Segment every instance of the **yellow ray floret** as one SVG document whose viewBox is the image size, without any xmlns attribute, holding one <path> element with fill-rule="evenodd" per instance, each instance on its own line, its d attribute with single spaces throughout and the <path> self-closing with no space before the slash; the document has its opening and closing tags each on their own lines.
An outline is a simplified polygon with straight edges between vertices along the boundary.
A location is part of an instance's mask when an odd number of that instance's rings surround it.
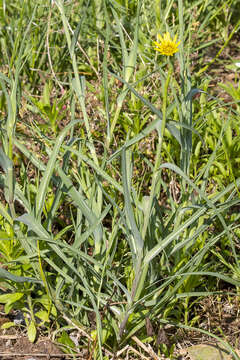
<svg viewBox="0 0 240 360">
<path fill-rule="evenodd" d="M 169 32 L 168 32 L 164 34 L 163 37 L 160 35 L 158 35 L 158 40 L 159 38 L 160 42 L 154 42 L 155 46 L 156 44 L 155 50 L 159 51 L 162 55 L 171 56 L 179 50 L 178 47 L 180 43 L 180 41 L 178 42 L 176 42 L 177 38 L 176 34 L 173 40 L 172 40 L 170 36 Z"/>
</svg>

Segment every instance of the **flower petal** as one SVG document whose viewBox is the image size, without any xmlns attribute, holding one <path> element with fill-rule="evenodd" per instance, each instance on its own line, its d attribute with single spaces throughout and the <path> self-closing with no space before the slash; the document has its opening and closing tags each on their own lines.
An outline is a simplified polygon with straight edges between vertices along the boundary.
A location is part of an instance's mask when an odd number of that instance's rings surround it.
<svg viewBox="0 0 240 360">
<path fill-rule="evenodd" d="M 173 56 L 173 54 L 179 51 L 178 46 L 180 44 L 180 40 L 179 42 L 175 42 L 177 41 L 177 35 L 174 36 L 173 40 L 172 40 L 169 32 L 166 32 L 163 36 L 163 38 L 159 33 L 157 36 L 159 42 L 154 41 L 155 46 L 156 46 L 155 50 L 160 52 L 162 55 Z"/>
</svg>

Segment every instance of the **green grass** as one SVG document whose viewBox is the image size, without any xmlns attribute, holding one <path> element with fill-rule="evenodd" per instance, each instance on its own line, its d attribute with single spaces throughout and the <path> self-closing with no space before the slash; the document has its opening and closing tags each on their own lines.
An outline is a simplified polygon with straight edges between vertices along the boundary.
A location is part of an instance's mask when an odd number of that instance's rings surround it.
<svg viewBox="0 0 240 360">
<path fill-rule="evenodd" d="M 16 308 L 23 310 L 30 340 L 34 342 L 42 326 L 71 351 L 76 351 L 69 336 L 74 327 L 83 333 L 79 347 L 89 347 L 94 358 L 112 358 L 107 352 L 116 353 L 129 344 L 135 344 L 136 337 L 143 343 L 150 344 L 158 354 L 171 355 L 172 350 L 158 344 L 157 334 L 147 334 L 145 324 L 147 318 L 158 328 L 168 324 L 187 329 L 198 328 L 198 319 L 193 308 L 203 297 L 219 293 L 221 285 L 237 296 L 240 287 L 238 243 L 239 235 L 239 161 L 239 83 L 222 83 L 212 88 L 214 69 L 232 66 L 237 75 L 239 71 L 230 55 L 223 56 L 225 48 L 232 48 L 239 28 L 237 0 L 219 1 L 166 1 L 133 0 L 69 1 L 56 0 L 50 4 L 46 0 L 30 1 L 0 2 L 1 31 L 0 96 L 1 130 L 0 173 L 1 195 L 0 213 L 1 233 L 0 247 L 3 285 L 0 303 L 4 303 L 6 312 Z M 181 41 L 178 53 L 170 60 L 154 51 L 153 41 L 167 30 Z M 224 90 L 230 96 L 225 102 L 218 94 Z"/>
</svg>

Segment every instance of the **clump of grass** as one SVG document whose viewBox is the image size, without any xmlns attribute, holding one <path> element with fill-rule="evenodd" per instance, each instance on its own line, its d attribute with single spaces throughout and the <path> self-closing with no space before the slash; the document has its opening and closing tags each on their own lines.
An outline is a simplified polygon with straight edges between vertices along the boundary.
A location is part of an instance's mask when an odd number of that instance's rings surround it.
<svg viewBox="0 0 240 360">
<path fill-rule="evenodd" d="M 239 188 L 240 180 L 231 159 L 238 137 L 238 120 L 230 104 L 224 104 L 216 97 L 210 97 L 208 86 L 200 88 L 201 79 L 196 77 L 194 86 L 191 79 L 191 52 L 194 48 L 192 30 L 196 18 L 203 19 L 206 10 L 205 5 L 195 4 L 198 12 L 192 15 L 192 5 L 178 0 L 177 9 L 170 0 L 157 9 L 153 23 L 148 2 L 103 2 L 101 7 L 97 1 L 88 7 L 82 2 L 65 3 L 61 0 L 56 0 L 49 10 L 43 0 L 33 7 L 25 5 L 20 12 L 20 20 L 15 18 L 15 25 L 19 27 L 19 35 L 4 39 L 5 56 L 1 67 L 7 66 L 7 72 L 0 75 L 2 93 L 1 110 L 8 118 L 2 122 L 0 164 L 2 169 L 0 180 L 5 198 L 0 207 L 2 263 L 7 267 L 0 272 L 9 293 L 0 295 L 0 302 L 4 303 L 7 314 L 14 307 L 21 308 L 25 315 L 30 340 L 35 342 L 38 326 L 37 317 L 48 329 L 53 319 L 57 324 L 55 335 L 68 348 L 74 347 L 69 335 L 74 328 L 84 335 L 78 347 L 88 346 L 94 358 L 111 357 L 132 342 L 142 346 L 147 341 L 158 353 L 172 351 L 160 345 L 157 334 L 146 332 L 145 323 L 153 321 L 163 328 L 165 324 L 196 330 L 198 317 L 194 315 L 192 298 L 212 295 L 220 290 L 215 285 L 215 278 L 231 285 L 234 290 L 239 288 L 239 257 L 236 250 L 236 238 L 239 234 L 238 224 Z M 93 93 L 92 80 L 98 87 L 96 110 L 86 106 L 90 88 Z M 174 51 L 161 51 L 162 56 L 155 54 L 154 43 L 158 32 L 161 36 L 161 50 L 171 45 Z M 218 21 L 218 11 L 212 9 L 207 21 Z M 48 20 L 47 27 L 37 19 L 42 11 Z M 31 150 L 22 132 L 27 130 L 30 135 Z M 81 20 L 73 10 L 81 7 L 84 15 Z M 23 16 L 30 13 L 32 17 L 27 28 Z M 94 115 L 98 110 L 103 124 L 97 124 Z M 40 77 L 42 73 L 51 78 L 51 86 Z M 83 48 L 82 41 L 86 44 L 95 44 L 95 50 Z M 10 17 L 13 8 L 9 5 L 3 12 Z M 88 31 L 86 23 L 94 32 L 94 39 Z M 202 33 L 198 39 L 205 48 Z M 224 253 L 220 256 L 215 250 L 216 246 Z M 141 151 L 141 146 L 147 146 L 148 152 Z M 20 124 L 19 116 L 26 120 L 24 124 Z M 69 116 L 62 127 L 63 116 Z M 51 52 L 53 44 L 56 48 L 56 54 Z M 126 21 L 130 13 L 132 24 Z M 238 358 L 229 344 L 228 349 Z M 8 54 L 7 41 L 11 46 Z M 37 111 L 39 122 L 34 118 Z M 45 43 L 47 53 L 42 49 Z"/>
</svg>

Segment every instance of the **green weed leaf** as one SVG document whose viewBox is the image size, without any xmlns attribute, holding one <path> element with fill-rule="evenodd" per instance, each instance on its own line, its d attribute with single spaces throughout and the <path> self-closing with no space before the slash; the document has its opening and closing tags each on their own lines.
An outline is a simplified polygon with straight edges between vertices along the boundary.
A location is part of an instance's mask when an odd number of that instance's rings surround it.
<svg viewBox="0 0 240 360">
<path fill-rule="evenodd" d="M 36 339 L 37 331 L 35 324 L 33 321 L 31 321 L 29 326 L 28 327 L 27 332 L 29 341 L 33 343 Z"/>
</svg>

